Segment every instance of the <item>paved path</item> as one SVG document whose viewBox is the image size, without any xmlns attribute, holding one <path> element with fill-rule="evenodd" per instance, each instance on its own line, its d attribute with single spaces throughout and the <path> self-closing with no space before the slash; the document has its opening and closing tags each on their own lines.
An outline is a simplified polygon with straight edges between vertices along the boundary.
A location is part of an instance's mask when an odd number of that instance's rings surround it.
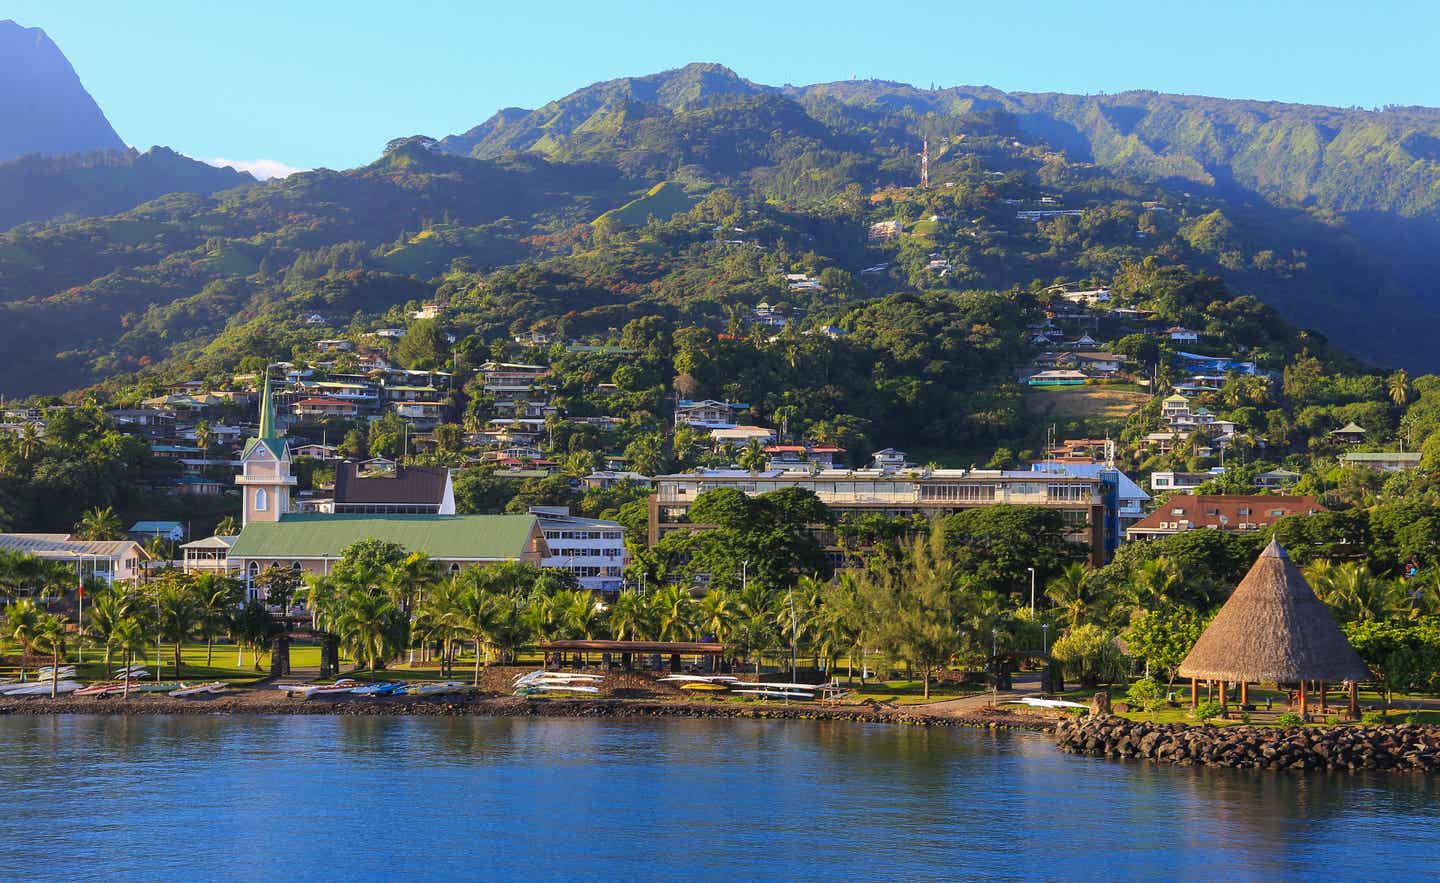
<svg viewBox="0 0 1440 883">
<path fill-rule="evenodd" d="M 1040 693 L 1041 672 L 1022 672 L 1012 675 L 1012 689 L 992 692 L 932 703 L 913 707 L 916 711 L 941 716 L 969 716 L 989 707 L 994 703 Z"/>
</svg>

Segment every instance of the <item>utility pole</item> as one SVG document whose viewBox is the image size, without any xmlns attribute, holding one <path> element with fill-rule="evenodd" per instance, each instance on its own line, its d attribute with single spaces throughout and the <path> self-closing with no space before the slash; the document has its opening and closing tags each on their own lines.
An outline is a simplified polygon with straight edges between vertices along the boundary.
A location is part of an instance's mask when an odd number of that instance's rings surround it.
<svg viewBox="0 0 1440 883">
<path fill-rule="evenodd" d="M 928 136 L 922 140 L 921 169 L 921 189 L 928 189 L 929 185 L 929 167 Z"/>
<path fill-rule="evenodd" d="M 798 630 L 794 599 L 794 589 L 792 588 L 789 594 L 789 602 L 792 624 L 792 683 L 797 682 L 797 652 Z"/>
<path fill-rule="evenodd" d="M 1030 611 L 1033 619 L 1035 613 L 1036 601 L 1036 570 L 1033 566 L 1027 568 L 1030 576 Z"/>
</svg>

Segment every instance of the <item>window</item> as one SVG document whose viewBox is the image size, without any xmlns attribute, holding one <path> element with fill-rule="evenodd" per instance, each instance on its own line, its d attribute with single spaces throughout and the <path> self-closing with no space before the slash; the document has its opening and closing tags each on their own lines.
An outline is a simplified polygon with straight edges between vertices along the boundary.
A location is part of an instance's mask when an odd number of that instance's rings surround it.
<svg viewBox="0 0 1440 883">
<path fill-rule="evenodd" d="M 920 489 L 920 497 L 921 501 L 962 502 L 994 501 L 995 496 L 995 486 L 988 484 L 921 484 Z"/>
<path fill-rule="evenodd" d="M 1085 501 L 1088 496 L 1088 487 L 1080 484 L 1050 484 L 1047 490 L 1047 498 L 1052 501 Z"/>
<path fill-rule="evenodd" d="M 1251 509 L 1247 507 L 1241 507 L 1238 511 L 1238 516 L 1249 516 L 1251 513 Z"/>
<path fill-rule="evenodd" d="M 268 507 L 268 495 L 264 488 L 257 488 L 255 492 L 254 501 L 254 507 L 256 511 L 266 511 Z"/>
<path fill-rule="evenodd" d="M 459 573 L 461 568 L 458 562 L 452 562 L 449 567 L 449 573 L 453 576 Z"/>
<path fill-rule="evenodd" d="M 247 566 L 247 572 L 250 578 L 258 577 L 260 570 L 259 562 L 251 560 Z"/>
</svg>

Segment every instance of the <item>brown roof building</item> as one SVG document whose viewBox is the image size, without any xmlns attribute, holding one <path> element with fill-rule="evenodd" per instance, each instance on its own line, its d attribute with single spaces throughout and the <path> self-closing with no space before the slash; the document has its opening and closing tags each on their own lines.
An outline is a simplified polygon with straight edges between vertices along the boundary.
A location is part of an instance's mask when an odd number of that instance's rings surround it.
<svg viewBox="0 0 1440 883">
<path fill-rule="evenodd" d="M 1127 537 L 1132 540 L 1171 535 L 1191 530 L 1208 529 L 1245 531 L 1261 529 L 1286 516 L 1310 514 L 1327 511 L 1313 496 L 1251 495 L 1175 495 L 1127 530 Z"/>
<path fill-rule="evenodd" d="M 452 480 L 449 469 L 398 465 L 392 461 L 378 458 L 360 463 L 348 462 L 337 464 L 336 469 L 333 508 L 335 514 L 418 514 L 455 515 L 455 506 Z"/>
</svg>

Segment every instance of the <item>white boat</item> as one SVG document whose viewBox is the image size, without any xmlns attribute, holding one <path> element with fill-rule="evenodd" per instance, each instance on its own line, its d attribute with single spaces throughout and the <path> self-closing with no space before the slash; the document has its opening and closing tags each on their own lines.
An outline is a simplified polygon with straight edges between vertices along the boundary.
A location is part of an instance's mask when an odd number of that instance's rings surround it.
<svg viewBox="0 0 1440 883">
<path fill-rule="evenodd" d="M 406 686 L 405 682 L 388 682 L 383 682 L 371 683 L 356 687 L 351 691 L 353 695 L 371 696 L 378 695 L 387 695 L 393 693 Z"/>
<path fill-rule="evenodd" d="M 452 682 L 442 682 L 410 685 L 405 688 L 405 695 L 424 696 L 440 695 L 460 692 L 466 690 L 468 686 L 460 682 L 450 681 Z"/>
<path fill-rule="evenodd" d="M 303 695 L 314 685 L 306 684 L 278 684 L 275 688 L 280 691 L 293 695 Z"/>
<path fill-rule="evenodd" d="M 1022 704 L 1030 707 L 1047 708 L 1073 708 L 1088 709 L 1090 705 L 1065 700 L 1051 699 L 1046 699 L 1038 697 L 1022 697 L 1014 700 L 1005 700 L 1000 704 Z"/>
<path fill-rule="evenodd" d="M 734 683 L 740 681 L 737 677 L 725 675 L 711 675 L 707 676 L 691 675 L 670 675 L 658 679 L 659 682 L 675 682 L 714 683 Z"/>
<path fill-rule="evenodd" d="M 337 695 L 351 692 L 362 684 L 352 679 L 341 679 L 331 684 L 321 685 L 310 685 L 302 694 L 307 698 L 315 696 Z"/>
<path fill-rule="evenodd" d="M 784 691 L 813 693 L 821 687 L 817 685 L 793 683 L 760 682 L 746 685 L 751 687 Z"/>
<path fill-rule="evenodd" d="M 589 681 L 596 682 L 605 680 L 603 675 L 577 673 L 555 672 L 541 670 L 518 676 L 513 681 L 516 685 L 541 681 Z"/>
<path fill-rule="evenodd" d="M 527 685 L 517 689 L 517 695 L 531 695 L 539 693 L 553 693 L 560 692 L 594 694 L 599 692 L 599 688 L 594 686 L 554 684 L 543 684 L 541 685 Z"/>
<path fill-rule="evenodd" d="M 804 700 L 812 700 L 816 697 L 811 692 L 768 689 L 759 689 L 755 690 L 732 690 L 731 692 L 737 695 L 752 695 L 764 698 L 774 698 Z"/>
<path fill-rule="evenodd" d="M 22 687 L 12 687 L 6 690 L 4 696 L 50 696 L 52 691 L 58 695 L 73 693 L 80 689 L 83 685 L 78 682 L 63 680 L 55 683 L 47 682 L 39 682 L 26 685 Z"/>
<path fill-rule="evenodd" d="M 220 692 L 226 688 L 227 684 L 224 680 L 191 686 L 183 686 L 168 693 L 169 696 L 178 698 Z"/>
</svg>

